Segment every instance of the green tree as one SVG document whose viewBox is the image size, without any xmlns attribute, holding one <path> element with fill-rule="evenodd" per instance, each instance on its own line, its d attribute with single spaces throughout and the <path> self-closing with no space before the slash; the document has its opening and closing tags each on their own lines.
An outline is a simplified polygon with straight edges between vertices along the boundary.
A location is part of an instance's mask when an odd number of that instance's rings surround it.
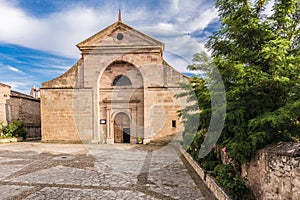
<svg viewBox="0 0 300 200">
<path fill-rule="evenodd" d="M 275 0 L 271 16 L 266 15 L 264 11 L 269 0 L 257 0 L 253 4 L 248 0 L 217 0 L 216 5 L 220 15 L 221 28 L 210 37 L 207 47 L 212 51 L 212 59 L 222 76 L 226 92 L 227 107 L 225 124 L 218 144 L 226 146 L 229 153 L 234 160 L 241 163 L 246 161 L 259 149 L 271 143 L 282 141 L 299 141 L 300 135 L 300 65 L 299 47 L 300 41 L 299 21 L 300 17 L 300 4 L 298 0 Z M 201 112 L 198 130 L 207 130 L 211 114 L 209 96 L 206 89 L 208 86 L 203 83 L 206 78 L 192 78 L 199 83 L 193 85 L 196 91 Z M 196 70 L 204 67 L 197 60 L 189 69 Z M 213 77 L 213 73 L 206 69 L 208 79 Z"/>
<path fill-rule="evenodd" d="M 221 133 L 225 117 L 226 109 L 226 99 L 224 87 L 220 74 L 209 56 L 205 52 L 201 52 L 194 55 L 193 64 L 186 67 L 190 70 L 195 71 L 199 74 L 191 78 L 189 84 L 182 84 L 181 87 L 187 91 L 177 96 L 180 97 L 185 96 L 190 104 L 186 108 L 179 111 L 180 118 L 182 117 L 185 128 L 183 136 L 183 146 L 197 159 L 205 157 L 214 147 Z"/>
</svg>

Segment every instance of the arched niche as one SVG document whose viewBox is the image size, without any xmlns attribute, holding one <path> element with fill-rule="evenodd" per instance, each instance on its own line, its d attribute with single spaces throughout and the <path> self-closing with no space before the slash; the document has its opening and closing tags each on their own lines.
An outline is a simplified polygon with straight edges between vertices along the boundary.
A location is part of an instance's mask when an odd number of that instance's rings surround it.
<svg viewBox="0 0 300 200">
<path fill-rule="evenodd" d="M 99 110 L 100 118 L 105 120 L 108 122 L 104 125 L 100 125 L 101 132 L 106 139 L 108 143 L 120 142 L 120 134 L 123 130 L 116 128 L 115 118 L 116 116 L 112 113 L 128 113 L 125 115 L 129 116 L 130 122 L 130 132 L 129 139 L 130 143 L 135 143 L 136 137 L 143 137 L 144 133 L 144 88 L 143 77 L 138 68 L 132 64 L 124 61 L 114 61 L 105 69 L 100 79 L 99 84 Z M 129 140 L 125 138 L 127 142 Z M 123 117 L 127 119 L 129 118 Z"/>
</svg>

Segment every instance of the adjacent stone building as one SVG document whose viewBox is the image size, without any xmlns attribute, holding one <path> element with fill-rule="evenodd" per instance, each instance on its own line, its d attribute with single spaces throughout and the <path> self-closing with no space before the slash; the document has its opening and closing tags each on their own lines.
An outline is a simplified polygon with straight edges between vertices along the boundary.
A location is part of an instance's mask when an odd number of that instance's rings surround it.
<svg viewBox="0 0 300 200">
<path fill-rule="evenodd" d="M 27 130 L 27 139 L 41 139 L 41 134 L 40 105 L 40 100 L 28 95 L 18 92 L 11 90 L 11 87 L 0 82 L 0 121 L 5 125 L 14 120 L 18 120 L 24 122 Z"/>
<path fill-rule="evenodd" d="M 67 141 L 72 142 L 77 141 L 101 143 L 135 143 L 140 141 L 147 143 L 151 140 L 158 140 L 168 137 L 180 136 L 183 128 L 177 116 L 177 111 L 186 105 L 185 99 L 176 99 L 174 95 L 182 92 L 177 83 L 189 81 L 187 77 L 177 71 L 164 61 L 163 56 L 164 44 L 124 24 L 119 15 L 119 20 L 115 23 L 85 40 L 77 45 L 82 53 L 81 59 L 65 73 L 57 78 L 42 84 L 41 93 L 42 141 Z"/>
</svg>

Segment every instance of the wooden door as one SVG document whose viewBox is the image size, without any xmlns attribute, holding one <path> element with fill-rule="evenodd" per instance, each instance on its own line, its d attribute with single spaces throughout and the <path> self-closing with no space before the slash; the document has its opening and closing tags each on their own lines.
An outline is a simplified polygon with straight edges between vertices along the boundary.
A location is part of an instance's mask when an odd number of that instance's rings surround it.
<svg viewBox="0 0 300 200">
<path fill-rule="evenodd" d="M 123 130 L 119 127 L 117 123 L 115 121 L 114 126 L 114 142 L 117 143 L 122 143 L 123 141 L 122 142 L 123 136 Z"/>
<path fill-rule="evenodd" d="M 127 114 L 123 113 L 120 113 L 115 116 L 114 125 L 114 142 L 116 143 L 120 143 L 124 142 L 126 143 L 130 143 L 130 119 Z"/>
</svg>

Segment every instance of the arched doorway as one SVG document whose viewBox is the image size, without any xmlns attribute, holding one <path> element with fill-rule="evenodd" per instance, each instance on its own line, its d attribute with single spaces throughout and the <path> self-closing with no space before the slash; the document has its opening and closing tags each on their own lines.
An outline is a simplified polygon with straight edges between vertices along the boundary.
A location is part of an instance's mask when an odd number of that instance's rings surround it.
<svg viewBox="0 0 300 200">
<path fill-rule="evenodd" d="M 123 113 L 119 113 L 115 116 L 114 123 L 114 143 L 130 143 L 130 119 L 127 114 Z"/>
<path fill-rule="evenodd" d="M 126 142 L 131 143 L 135 143 L 135 140 L 138 136 L 144 138 L 144 91 L 143 77 L 138 67 L 128 62 L 119 60 L 113 62 L 107 66 L 99 80 L 99 99 L 98 97 L 99 105 L 100 133 L 101 135 L 107 143 L 121 143 Z M 101 118 L 104 121 L 101 125 Z M 120 119 L 123 118 L 124 122 Z"/>
</svg>

